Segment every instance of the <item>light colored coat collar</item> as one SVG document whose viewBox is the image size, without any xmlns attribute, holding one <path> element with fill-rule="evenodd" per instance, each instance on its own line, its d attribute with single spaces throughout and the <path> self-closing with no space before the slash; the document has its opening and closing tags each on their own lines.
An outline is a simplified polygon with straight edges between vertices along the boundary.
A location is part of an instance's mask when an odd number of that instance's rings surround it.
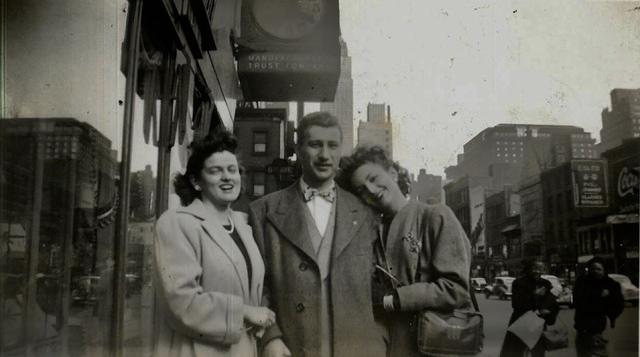
<svg viewBox="0 0 640 357">
<path fill-rule="evenodd" d="M 241 212 L 231 211 L 230 216 L 239 235 L 247 251 L 252 267 L 252 281 L 249 287 L 247 264 L 240 264 L 244 259 L 242 253 L 228 233 L 224 229 L 220 223 L 209 214 L 201 199 L 195 199 L 189 206 L 177 208 L 176 212 L 189 214 L 201 220 L 203 229 L 208 235 L 221 249 L 229 258 L 232 262 L 241 282 L 244 295 L 249 297 L 255 304 L 259 304 L 261 300 L 261 292 L 259 291 L 264 273 L 264 263 L 255 243 L 251 229 L 247 222 L 245 215 Z"/>
<path fill-rule="evenodd" d="M 274 211 L 267 214 L 267 218 L 283 235 L 287 239 L 307 255 L 309 259 L 317 263 L 316 254 L 307 230 L 303 223 L 305 219 L 304 212 L 305 206 L 298 181 L 281 192 L 277 206 Z M 336 259 L 351 241 L 365 222 L 366 212 L 358 209 L 359 205 L 356 198 L 336 185 L 336 217 L 332 259 Z"/>
</svg>

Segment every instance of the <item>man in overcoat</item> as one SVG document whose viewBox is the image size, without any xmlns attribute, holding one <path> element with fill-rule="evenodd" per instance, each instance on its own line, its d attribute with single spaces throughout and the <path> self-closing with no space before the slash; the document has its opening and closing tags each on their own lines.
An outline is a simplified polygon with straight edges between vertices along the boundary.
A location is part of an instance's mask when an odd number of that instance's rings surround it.
<svg viewBox="0 0 640 357">
<path fill-rule="evenodd" d="M 314 357 L 385 357 L 387 336 L 384 327 L 374 320 L 371 295 L 371 278 L 374 268 L 373 243 L 376 238 L 377 217 L 359 199 L 336 185 L 334 180 L 341 152 L 342 133 L 336 118 L 324 111 L 306 115 L 298 125 L 297 159 L 302 169 L 302 177 L 289 187 L 261 198 L 250 205 L 249 214 L 255 237 L 264 259 L 266 271 L 263 302 L 276 312 L 277 324 L 267 329 L 262 339 L 263 357 L 295 356 Z"/>
</svg>

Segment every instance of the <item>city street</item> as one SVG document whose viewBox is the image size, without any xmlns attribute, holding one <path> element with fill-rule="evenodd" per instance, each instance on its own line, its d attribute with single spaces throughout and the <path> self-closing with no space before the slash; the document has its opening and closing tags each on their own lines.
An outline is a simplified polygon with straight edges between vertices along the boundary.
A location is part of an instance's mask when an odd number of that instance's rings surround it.
<svg viewBox="0 0 640 357">
<path fill-rule="evenodd" d="M 494 297 L 488 300 L 483 296 L 479 294 L 477 296 L 480 309 L 484 317 L 484 326 L 485 336 L 483 353 L 479 356 L 486 357 L 495 357 L 499 354 L 509 318 L 512 311 L 510 300 L 505 301 L 499 300 Z M 618 319 L 614 330 L 608 328 L 604 335 L 609 341 L 609 352 L 611 357 L 638 357 L 638 308 L 627 305 L 623 313 Z M 569 348 L 548 353 L 546 357 L 563 357 L 568 356 L 575 357 L 575 331 L 573 327 L 574 310 L 566 307 L 561 307 L 559 318 L 567 327 L 570 335 Z"/>
</svg>

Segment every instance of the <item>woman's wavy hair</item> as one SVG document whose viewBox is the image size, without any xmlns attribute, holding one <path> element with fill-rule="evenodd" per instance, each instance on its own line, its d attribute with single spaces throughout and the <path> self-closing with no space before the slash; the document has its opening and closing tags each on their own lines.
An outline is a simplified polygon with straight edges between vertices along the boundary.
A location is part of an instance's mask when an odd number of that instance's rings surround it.
<svg viewBox="0 0 640 357">
<path fill-rule="evenodd" d="M 187 206 L 197 198 L 201 200 L 201 192 L 195 189 L 191 182 L 191 179 L 199 179 L 204 166 L 204 162 L 213 154 L 219 152 L 228 151 L 236 155 L 237 145 L 237 140 L 235 136 L 226 130 L 222 130 L 209 135 L 198 141 L 194 141 L 189 145 L 190 153 L 185 173 L 176 175 L 173 181 L 175 192 L 179 197 L 182 205 Z M 243 171 L 240 165 L 239 169 L 241 173 Z"/>
<path fill-rule="evenodd" d="M 356 170 L 361 166 L 368 163 L 372 163 L 380 165 L 386 170 L 394 168 L 398 174 L 397 183 L 403 195 L 407 196 L 411 188 L 411 180 L 408 171 L 397 163 L 389 159 L 384 149 L 377 145 L 356 148 L 352 155 L 343 157 L 340 162 L 338 175 L 336 180 L 341 187 L 357 195 L 356 190 L 351 183 L 351 178 Z"/>
</svg>

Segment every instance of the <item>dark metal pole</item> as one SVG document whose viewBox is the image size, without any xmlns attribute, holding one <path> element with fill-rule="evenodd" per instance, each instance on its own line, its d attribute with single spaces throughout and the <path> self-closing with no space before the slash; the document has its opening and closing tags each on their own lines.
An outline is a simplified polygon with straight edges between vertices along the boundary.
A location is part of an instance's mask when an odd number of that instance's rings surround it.
<svg viewBox="0 0 640 357">
<path fill-rule="evenodd" d="M 118 190 L 120 201 L 117 214 L 115 242 L 115 256 L 113 302 L 112 318 L 111 355 L 119 357 L 123 355 L 124 323 L 126 278 L 128 222 L 130 180 L 131 150 L 133 127 L 134 108 L 137 84 L 142 12 L 143 0 L 129 0 L 129 12 L 127 22 L 127 32 L 126 65 L 125 107 L 123 120 L 122 151 L 122 157 L 120 167 L 120 178 Z"/>
<path fill-rule="evenodd" d="M 158 151 L 158 171 L 156 181 L 156 219 L 168 208 L 168 201 L 170 174 L 170 154 L 175 140 L 174 131 L 178 129 L 171 124 L 174 120 L 174 94 L 174 81 L 176 77 L 176 51 L 173 47 L 170 51 L 165 52 L 162 66 L 163 86 L 161 100 L 162 100 L 160 117 Z"/>
</svg>

